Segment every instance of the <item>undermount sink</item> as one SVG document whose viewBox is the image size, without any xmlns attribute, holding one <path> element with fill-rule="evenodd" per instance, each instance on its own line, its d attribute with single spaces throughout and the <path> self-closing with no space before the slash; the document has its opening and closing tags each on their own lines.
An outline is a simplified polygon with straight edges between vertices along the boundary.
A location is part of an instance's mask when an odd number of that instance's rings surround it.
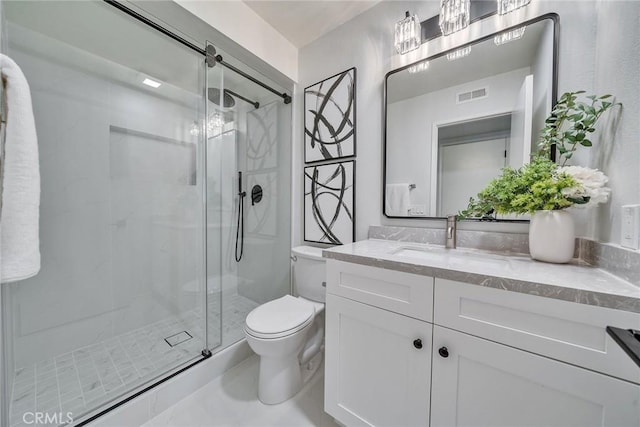
<svg viewBox="0 0 640 427">
<path fill-rule="evenodd" d="M 445 263 L 449 266 L 454 267 L 477 267 L 484 268 L 488 267 L 497 268 L 510 268 L 510 260 L 506 257 L 501 255 L 477 251 L 473 251 L 456 249 L 447 249 L 439 247 L 418 246 L 403 246 L 390 251 L 390 254 L 403 259 L 418 261 L 435 261 L 439 263 Z"/>
</svg>

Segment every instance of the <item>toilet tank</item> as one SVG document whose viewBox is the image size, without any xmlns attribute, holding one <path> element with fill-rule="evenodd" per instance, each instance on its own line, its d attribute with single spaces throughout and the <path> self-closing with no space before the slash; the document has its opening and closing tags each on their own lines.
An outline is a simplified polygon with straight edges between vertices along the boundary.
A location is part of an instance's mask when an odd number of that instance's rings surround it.
<svg viewBox="0 0 640 427">
<path fill-rule="evenodd" d="M 322 249 L 309 246 L 300 246 L 292 248 L 294 294 L 315 301 L 324 303 L 326 299 L 326 263 L 322 256 Z"/>
</svg>

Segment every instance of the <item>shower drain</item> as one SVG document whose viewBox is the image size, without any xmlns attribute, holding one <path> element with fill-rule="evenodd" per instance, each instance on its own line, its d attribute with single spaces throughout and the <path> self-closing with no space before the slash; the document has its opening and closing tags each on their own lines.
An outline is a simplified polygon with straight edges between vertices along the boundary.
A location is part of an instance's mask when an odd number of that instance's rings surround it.
<svg viewBox="0 0 640 427">
<path fill-rule="evenodd" d="M 167 343 L 169 345 L 172 347 L 176 346 L 180 344 L 193 338 L 187 331 L 182 331 L 170 336 L 169 336 L 164 339 Z"/>
</svg>

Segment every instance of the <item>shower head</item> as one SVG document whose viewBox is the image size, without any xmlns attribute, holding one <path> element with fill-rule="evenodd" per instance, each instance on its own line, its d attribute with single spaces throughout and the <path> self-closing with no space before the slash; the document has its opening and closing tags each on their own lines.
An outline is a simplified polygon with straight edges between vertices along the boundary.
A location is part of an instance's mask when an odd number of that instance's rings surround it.
<svg viewBox="0 0 640 427">
<path fill-rule="evenodd" d="M 228 89 L 224 89 L 222 92 L 222 108 L 231 108 L 235 106 L 235 101 L 234 97 L 242 100 L 248 103 L 253 105 L 256 109 L 260 106 L 259 102 L 251 100 L 239 94 Z M 220 98 L 221 93 L 220 88 L 208 88 L 208 100 L 219 106 L 220 106 Z"/>
<path fill-rule="evenodd" d="M 219 88 L 208 88 L 208 100 L 219 106 L 220 106 L 220 92 L 221 92 Z M 225 108 L 230 108 L 235 106 L 235 102 L 234 98 L 230 95 L 228 90 L 223 90 L 222 106 Z"/>
</svg>

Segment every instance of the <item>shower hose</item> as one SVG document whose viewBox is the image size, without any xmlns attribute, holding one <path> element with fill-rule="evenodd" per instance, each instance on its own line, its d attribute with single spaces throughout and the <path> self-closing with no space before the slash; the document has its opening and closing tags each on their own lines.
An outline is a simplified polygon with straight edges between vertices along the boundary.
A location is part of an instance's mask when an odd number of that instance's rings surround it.
<svg viewBox="0 0 640 427">
<path fill-rule="evenodd" d="M 236 262 L 240 262 L 242 258 L 243 254 L 244 246 L 244 199 L 246 195 L 246 192 L 242 191 L 242 172 L 238 172 L 239 176 L 238 213 L 236 234 L 235 249 L 235 258 Z"/>
</svg>

